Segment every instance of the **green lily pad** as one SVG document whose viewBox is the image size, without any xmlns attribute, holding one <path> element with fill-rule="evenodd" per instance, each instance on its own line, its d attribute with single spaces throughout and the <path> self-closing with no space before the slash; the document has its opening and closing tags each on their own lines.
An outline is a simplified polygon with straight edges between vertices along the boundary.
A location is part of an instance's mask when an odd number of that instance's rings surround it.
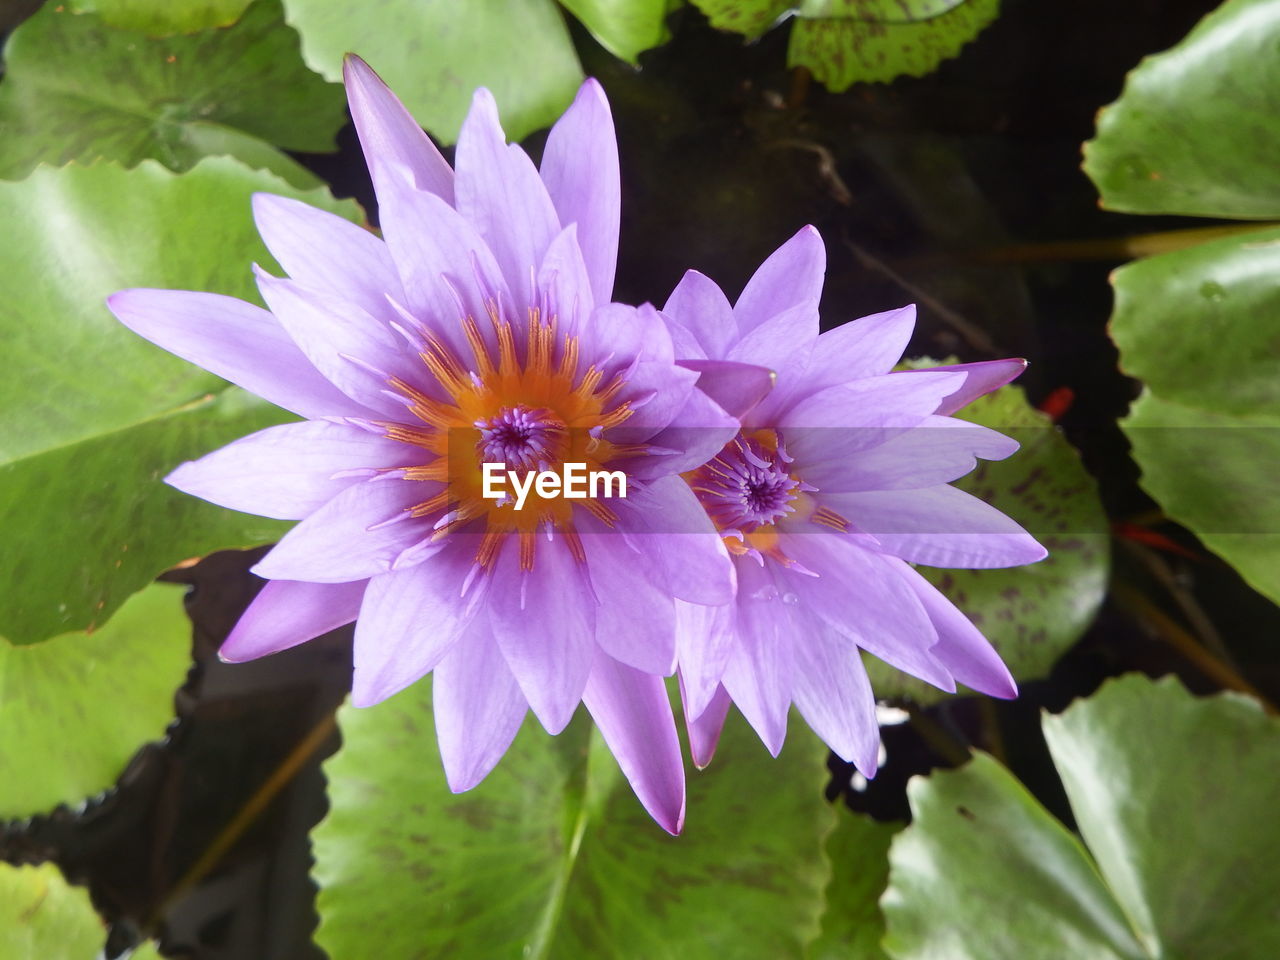
<svg viewBox="0 0 1280 960">
<path fill-rule="evenodd" d="M 1280 94 L 1280 66 L 1274 54 L 1280 39 L 1280 8 L 1271 0 L 1229 0 L 1203 19 L 1175 48 L 1144 60 L 1128 77 L 1120 99 L 1100 113 L 1096 138 L 1085 145 L 1085 170 L 1097 186 L 1107 209 L 1139 213 L 1181 214 L 1248 219 L 1272 219 L 1280 215 L 1280 178 L 1276 175 L 1275 158 L 1280 146 L 1280 131 L 1275 122 L 1275 103 Z"/>
<path fill-rule="evenodd" d="M 676 4 L 668 0 L 561 0 L 562 5 L 584 24 L 602 46 L 621 59 L 634 64 L 639 53 L 666 42 L 671 37 L 665 22 L 666 15 Z"/>
<path fill-rule="evenodd" d="M 10 229 L 0 253 L 0 274 L 10 278 L 0 329 L 10 367 L 0 387 L 0 552 L 6 557 L 7 587 L 0 599 L 0 634 L 20 644 L 102 623 L 122 601 L 171 564 L 216 548 L 271 542 L 284 528 L 280 523 L 223 510 L 165 487 L 160 480 L 174 466 L 252 430 L 289 418 L 288 414 L 226 386 L 224 382 L 140 339 L 116 321 L 103 304 L 105 296 L 124 287 L 147 286 L 207 290 L 257 300 L 249 264 L 256 260 L 276 269 L 253 229 L 249 200 L 254 191 L 280 192 L 356 219 L 357 206 L 333 201 L 326 190 L 300 193 L 269 174 L 250 170 L 230 158 L 214 158 L 179 176 L 148 160 L 131 171 L 111 165 L 38 169 L 27 181 L 0 184 L 0 218 Z"/>
<path fill-rule="evenodd" d="M 1044 720 L 1045 735 L 1088 850 L 1032 798 L 999 763 L 981 753 L 961 769 L 914 780 L 909 787 L 914 823 L 892 842 L 890 884 L 882 902 L 888 930 L 883 946 L 896 960 L 1085 957 L 1153 960 L 1164 957 L 1260 958 L 1280 955 L 1280 926 L 1275 923 L 1274 892 L 1280 882 L 1280 830 L 1274 818 L 1275 771 L 1280 767 L 1280 721 L 1265 715 L 1257 702 L 1233 693 L 1197 700 L 1171 678 L 1154 683 L 1142 676 L 1131 676 L 1107 683 L 1098 694 Z"/>
<path fill-rule="evenodd" d="M 238 20 L 253 0 L 142 0 L 63 0 L 72 13 L 91 13 L 99 15 L 103 22 L 113 26 L 157 36 L 196 32 L 207 28 L 228 26 Z"/>
<path fill-rule="evenodd" d="M 1280 315 L 1280 230 L 1266 230 L 1207 243 L 1130 264 L 1113 274 L 1116 297 L 1110 334 L 1122 353 L 1125 372 L 1144 381 L 1150 391 L 1167 400 L 1228 415 L 1247 416 L 1269 411 L 1280 412 L 1280 325 L 1274 319 Z"/>
<path fill-rule="evenodd" d="M 1049 557 L 1035 564 L 1005 569 L 969 570 L 920 567 L 919 571 L 965 613 L 996 648 L 1019 683 L 1043 677 L 1093 622 L 1106 594 L 1110 562 L 1108 525 L 1093 478 L 1086 472 L 1077 452 L 1045 415 L 1029 406 L 1020 387 L 1007 385 L 967 406 L 955 416 L 1007 433 L 1020 441 L 1022 448 L 1004 462 L 979 461 L 976 470 L 952 484 L 1003 511 L 1028 529 L 1049 550 Z M 869 656 L 865 661 L 878 697 L 905 697 L 926 705 L 949 695 Z M 932 360 L 911 365 L 933 365 Z"/>
<path fill-rule="evenodd" d="M 888 24 L 921 22 L 943 16 L 970 1 L 968 0 L 800 0 L 795 6 L 797 16 L 810 19 L 841 18 Z"/>
<path fill-rule="evenodd" d="M 489 87 L 497 102 L 505 131 L 510 139 L 520 139 L 536 129 L 550 125 L 568 106 L 583 78 L 562 14 L 554 0 L 468 0 L 464 5 L 452 0 L 369 0 L 361 4 L 335 3 L 330 0 L 285 0 L 287 20 L 302 36 L 303 56 L 310 67 L 333 81 L 341 80 L 343 55 L 350 51 L 360 54 L 396 92 L 419 122 L 443 143 L 454 143 L 476 87 Z"/>
<path fill-rule="evenodd" d="M 1126 265 L 1112 276 L 1117 297 L 1111 325 L 1124 371 L 1145 381 L 1146 390 L 1122 424 L 1142 472 L 1141 483 L 1171 517 L 1189 528 L 1264 594 L 1280 603 L 1280 496 L 1271 477 L 1280 449 L 1280 313 L 1280 230 L 1259 230 Z M 1252 219 L 1280 216 L 1280 183 L 1273 161 L 1280 138 L 1272 121 L 1280 80 L 1271 52 L 1280 44 L 1280 7 L 1266 0 L 1230 0 L 1205 18 L 1177 47 L 1146 60 L 1131 73 L 1121 98 L 1101 114 L 1096 138 L 1085 146 L 1086 168 L 1109 208 L 1144 213 L 1177 213 Z"/>
<path fill-rule="evenodd" d="M 0 179 L 22 179 L 41 161 L 55 165 L 106 158 L 130 167 L 150 157 L 177 171 L 187 170 L 208 154 L 230 154 L 255 167 L 268 169 L 302 188 L 319 186 L 316 178 L 277 148 L 321 152 L 334 149 L 334 136 L 345 121 L 343 90 L 311 73 L 300 60 L 297 36 L 284 24 L 278 0 L 258 0 L 233 27 L 161 39 L 110 27 L 98 16 L 74 14 L 51 2 L 14 32 L 7 45 L 5 80 L 0 89 Z"/>
<path fill-rule="evenodd" d="M 715 28 L 736 32 L 753 39 L 760 36 L 776 23 L 793 7 L 793 0 L 691 0 L 692 4 L 704 13 Z"/>
<path fill-rule="evenodd" d="M 1194 531 L 1204 544 L 1229 562 L 1253 588 L 1280 603 L 1280 495 L 1276 488 L 1276 464 L 1280 462 L 1280 415 L 1239 416 L 1216 413 L 1166 400 L 1149 390 L 1135 403 L 1121 424 L 1132 445 L 1133 456 L 1143 469 L 1141 484 L 1163 507 L 1166 514 Z"/>
<path fill-rule="evenodd" d="M 157 583 L 132 596 L 102 628 L 91 633 L 68 633 L 34 645 L 14 646 L 0 636 L 0 821 L 47 812 L 59 804 L 76 805 L 111 788 L 141 744 L 161 738 L 174 716 L 173 694 L 183 684 L 191 662 L 191 624 L 183 609 L 183 588 Z"/>
<path fill-rule="evenodd" d="M 878 902 L 888 882 L 888 852 L 893 836 L 902 829 L 902 824 L 878 822 L 841 806 L 837 810 L 837 826 L 828 838 L 826 850 L 832 869 L 832 878 L 827 888 L 820 936 L 806 948 L 805 960 L 888 960 L 879 945 L 886 927 Z"/>
<path fill-rule="evenodd" d="M 314 833 L 320 924 L 316 941 L 333 956 L 356 960 L 424 954 L 464 960 L 499 957 L 666 960 L 754 956 L 795 957 L 816 934 L 827 867 L 820 849 L 833 817 L 822 796 L 825 749 L 815 738 L 797 736 L 778 760 L 771 759 L 739 716 L 730 716 L 715 763 L 690 781 L 685 834 L 672 839 L 648 818 L 596 732 L 581 715 L 561 736 L 551 738 L 530 718 L 495 771 L 474 790 L 457 796 L 448 792 L 436 753 L 429 682 L 420 682 L 375 708 L 340 710 L 343 747 L 324 767 L 330 783 L 330 813 Z"/>
<path fill-rule="evenodd" d="M 1125 266 L 1113 275 L 1117 299 L 1110 327 L 1125 371 L 1144 380 L 1147 389 L 1122 424 L 1142 472 L 1141 485 L 1161 504 L 1167 514 L 1196 533 L 1204 543 L 1237 568 L 1252 586 L 1280 603 L 1280 491 L 1275 482 L 1275 464 L 1280 462 L 1280 287 L 1280 231 L 1270 230 L 1209 243 Z"/>
<path fill-rule="evenodd" d="M 999 15 L 1000 0 L 859 0 L 812 0 L 802 4 L 791 34 L 788 55 L 788 66 L 803 66 L 832 91 L 841 92 L 855 83 L 888 82 L 902 76 L 922 77 L 934 71 L 943 61 L 954 57 Z"/>
<path fill-rule="evenodd" d="M 101 955 L 107 935 L 105 926 L 94 910 L 87 891 L 68 884 L 57 867 L 51 864 L 18 867 L 0 863 L 0 943 L 4 944 L 5 960 L 49 960 L 53 958 L 88 958 Z M 130 960 L 160 960 L 153 944 L 148 943 L 129 954 Z"/>
<path fill-rule="evenodd" d="M 225 548 L 253 546 L 278 540 L 290 524 L 226 510 L 166 486 L 160 480 L 169 469 L 262 428 L 293 419 L 291 415 L 235 387 L 223 389 L 180 408 L 158 412 L 154 418 L 0 465 L 0 534 L 7 556 L 15 561 L 0 608 L 3 627 L 14 644 L 34 643 L 71 623 L 93 629 L 104 622 L 128 594 L 177 562 Z"/>
</svg>

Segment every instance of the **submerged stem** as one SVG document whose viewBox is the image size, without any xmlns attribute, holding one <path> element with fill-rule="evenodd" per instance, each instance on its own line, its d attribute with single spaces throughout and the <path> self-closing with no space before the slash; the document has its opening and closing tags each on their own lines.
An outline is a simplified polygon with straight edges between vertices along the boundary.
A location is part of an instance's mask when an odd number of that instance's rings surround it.
<svg viewBox="0 0 1280 960">
<path fill-rule="evenodd" d="M 321 719 L 292 750 L 218 834 L 197 860 L 182 876 L 166 895 L 147 922 L 146 929 L 154 932 L 168 908 L 195 886 L 216 867 L 221 860 L 332 734 L 336 727 L 335 715 L 331 712 Z"/>
<path fill-rule="evenodd" d="M 1146 233 L 1119 237 L 1043 243 L 1015 244 L 978 250 L 960 255 L 968 262 L 1002 264 L 1045 262 L 1071 262 L 1095 260 L 1118 261 L 1138 259 L 1181 250 L 1214 240 L 1279 228 L 1278 222 L 1249 222 Z"/>
<path fill-rule="evenodd" d="M 1248 694 L 1259 700 L 1266 712 L 1273 715 L 1280 713 L 1276 706 L 1258 689 L 1227 664 L 1217 658 L 1186 629 L 1136 589 L 1122 583 L 1115 586 L 1113 595 L 1118 603 L 1139 619 L 1148 623 L 1168 642 L 1203 674 L 1224 688 Z"/>
</svg>

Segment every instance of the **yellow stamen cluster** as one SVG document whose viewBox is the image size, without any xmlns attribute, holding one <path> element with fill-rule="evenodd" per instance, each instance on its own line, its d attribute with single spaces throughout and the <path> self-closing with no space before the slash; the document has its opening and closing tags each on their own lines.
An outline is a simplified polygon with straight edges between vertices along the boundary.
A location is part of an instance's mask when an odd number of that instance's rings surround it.
<svg viewBox="0 0 1280 960">
<path fill-rule="evenodd" d="M 436 336 L 429 336 L 420 356 L 427 370 L 448 397 L 440 400 L 395 377 L 389 384 L 409 401 L 408 410 L 421 424 L 383 424 L 389 438 L 421 447 L 428 455 L 422 464 L 404 469 L 405 479 L 440 482 L 445 489 L 411 509 L 414 516 L 423 517 L 449 511 L 434 535 L 437 539 L 464 528 L 484 533 L 475 557 L 478 565 L 489 569 L 508 535 L 519 536 L 521 569 L 533 568 L 536 532 L 551 524 L 565 539 L 577 559 L 583 560 L 582 548 L 571 513 L 575 503 L 609 526 L 617 519 L 608 506 L 594 499 L 543 498 L 531 493 L 523 511 L 483 496 L 483 425 L 512 407 L 542 410 L 551 426 L 554 450 L 546 469 L 555 469 L 566 462 L 583 462 L 592 471 L 620 458 L 644 452 L 642 447 L 612 443 L 599 432 L 625 422 L 632 414 L 628 402 L 615 402 L 625 383 L 618 375 L 606 380 L 605 373 L 592 363 L 579 375 L 579 338 L 558 333 L 556 317 L 544 320 L 537 310 L 530 310 L 523 351 L 511 326 L 491 303 L 489 310 L 495 344 L 490 348 L 473 317 L 462 322 L 473 365 L 468 367 Z"/>
</svg>

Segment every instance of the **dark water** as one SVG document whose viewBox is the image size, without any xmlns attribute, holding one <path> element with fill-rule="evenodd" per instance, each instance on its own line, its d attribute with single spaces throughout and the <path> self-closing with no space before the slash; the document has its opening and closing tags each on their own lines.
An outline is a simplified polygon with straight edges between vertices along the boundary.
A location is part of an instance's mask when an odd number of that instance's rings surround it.
<svg viewBox="0 0 1280 960">
<path fill-rule="evenodd" d="M 974 359 L 1021 354 L 1034 362 L 1024 382 L 1033 401 L 1075 396 L 1060 422 L 1100 481 L 1111 518 L 1122 522 L 1150 510 L 1116 424 L 1136 390 L 1120 373 L 1104 328 L 1111 304 L 1106 261 L 980 263 L 975 254 L 1020 245 L 1100 238 L 1186 225 L 1170 218 L 1134 218 L 1100 212 L 1092 186 L 1079 170 L 1079 144 L 1091 135 L 1095 111 L 1118 96 L 1124 75 L 1142 56 L 1168 47 L 1217 4 L 1211 0 L 1006 0 L 1004 15 L 961 56 L 928 78 L 831 94 L 785 71 L 785 28 L 753 45 L 713 32 L 693 9 L 673 17 L 674 43 L 644 56 L 640 72 L 610 59 L 581 31 L 575 34 L 586 68 L 604 82 L 615 110 L 623 162 L 624 212 L 618 299 L 661 302 L 688 266 L 708 272 L 734 295 L 762 258 L 807 222 L 823 231 L 830 258 L 823 319 L 828 325 L 913 301 L 920 303 L 920 325 L 908 353 Z M 114 792 L 79 815 L 65 810 L 0 833 L 0 856 L 15 862 L 54 859 L 90 889 L 122 949 L 143 929 L 159 930 L 168 955 L 206 960 L 277 960 L 323 956 L 309 941 L 315 921 L 307 832 L 325 812 L 320 760 L 338 745 L 323 723 L 344 695 L 349 676 L 349 634 L 343 631 L 266 660 L 232 667 L 216 662 L 215 649 L 258 586 L 247 570 L 255 555 L 224 552 L 166 578 L 189 583 L 197 667 L 177 698 L 178 720 L 167 743 L 144 749 Z M 1178 672 L 1193 690 L 1213 689 L 1141 620 L 1109 603 L 1095 625 L 1046 680 L 1028 686 L 1019 702 L 989 706 L 954 700 L 926 712 L 938 736 L 1002 751 L 1015 771 L 1060 817 L 1070 816 L 1039 735 L 1038 710 L 1059 709 L 1121 671 Z M 1170 577 L 1206 609 L 1236 662 L 1265 692 L 1280 693 L 1280 671 L 1264 640 L 1280 627 L 1276 611 L 1175 526 L 1158 527 L 1197 556 L 1161 555 Z M 905 779 L 945 762 L 913 725 L 886 729 L 889 763 L 865 793 L 848 789 L 851 769 L 833 760 L 830 794 L 884 819 L 906 817 Z M 310 734 L 303 765 L 222 856 L 192 872 L 217 837 Z M 337 155 L 298 158 L 374 213 L 368 179 L 349 125 Z M 1128 546 L 1117 543 L 1115 576 L 1171 611 L 1170 596 Z"/>
</svg>

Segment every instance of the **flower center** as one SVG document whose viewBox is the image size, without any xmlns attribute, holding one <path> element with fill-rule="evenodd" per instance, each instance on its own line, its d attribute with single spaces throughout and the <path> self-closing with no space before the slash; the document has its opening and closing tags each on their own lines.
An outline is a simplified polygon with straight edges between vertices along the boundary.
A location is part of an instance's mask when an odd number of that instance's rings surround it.
<svg viewBox="0 0 1280 960">
<path fill-rule="evenodd" d="M 767 436 L 753 437 L 741 434 L 723 448 L 716 458 L 689 474 L 689 482 L 719 530 L 745 534 L 772 524 L 794 510 L 794 500 L 808 487 L 788 472 L 789 460 L 775 432 L 769 431 Z"/>
<path fill-rule="evenodd" d="M 482 462 L 503 462 L 509 469 L 520 470 L 547 469 L 563 460 L 567 437 L 566 425 L 549 409 L 518 406 L 502 408 L 496 416 L 477 420 L 474 425 L 479 432 L 477 451 Z"/>
<path fill-rule="evenodd" d="M 503 462 L 512 471 L 554 470 L 569 462 L 584 464 L 587 472 L 600 470 L 612 461 L 645 453 L 646 446 L 612 443 L 602 433 L 631 417 L 630 403 L 616 399 L 626 384 L 620 375 L 610 376 L 594 363 L 581 370 L 578 338 L 558 333 L 556 318 L 544 319 L 532 309 L 522 337 L 491 302 L 488 312 L 493 334 L 486 340 L 474 318 L 467 317 L 462 324 L 470 357 L 462 356 L 433 334 L 424 334 L 419 353 L 435 387 L 425 391 L 394 377 L 389 385 L 405 398 L 408 410 L 419 423 L 383 423 L 387 437 L 423 448 L 425 463 L 402 469 L 404 479 L 436 482 L 442 489 L 410 510 L 413 517 L 435 518 L 433 540 L 462 532 L 482 534 L 475 559 L 478 568 L 491 568 L 508 536 L 518 537 L 521 568 L 532 569 L 538 530 L 553 529 L 562 534 L 579 560 L 584 557 L 573 519 L 574 509 L 584 509 L 610 527 L 617 518 L 606 503 L 589 497 L 575 500 L 531 494 L 524 509 L 516 511 L 504 500 L 484 497 L 483 464 Z"/>
<path fill-rule="evenodd" d="M 715 525 L 724 535 L 725 545 L 732 554 L 751 556 L 762 563 L 765 556 L 803 573 L 809 573 L 783 552 L 778 524 L 782 519 L 818 524 L 842 532 L 848 532 L 852 526 L 835 511 L 817 504 L 811 495 L 817 489 L 793 474 L 793 458 L 787 454 L 782 438 L 776 430 L 762 429 L 741 433 L 723 448 L 716 458 L 684 476 Z"/>
</svg>

